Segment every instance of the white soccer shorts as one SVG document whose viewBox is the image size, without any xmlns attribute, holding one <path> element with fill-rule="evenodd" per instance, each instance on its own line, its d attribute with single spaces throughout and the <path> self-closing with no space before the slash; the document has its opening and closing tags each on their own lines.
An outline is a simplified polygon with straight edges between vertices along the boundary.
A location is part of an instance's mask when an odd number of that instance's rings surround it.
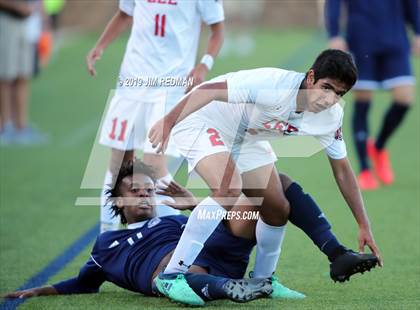
<svg viewBox="0 0 420 310">
<path fill-rule="evenodd" d="M 172 138 L 182 156 L 186 158 L 188 162 L 188 169 L 190 173 L 196 166 L 200 160 L 210 155 L 222 152 L 230 152 L 236 163 L 238 170 L 242 173 L 270 164 L 276 162 L 277 157 L 268 141 L 248 141 L 233 145 L 229 139 L 224 138 L 219 130 L 210 123 L 205 122 L 198 117 L 192 115 L 176 125 L 172 131 Z"/>
<path fill-rule="evenodd" d="M 103 123 L 99 142 L 103 145 L 120 150 L 141 150 L 145 153 L 156 154 L 147 136 L 151 127 L 167 113 L 178 101 L 184 94 L 178 91 L 169 93 L 163 92 L 153 92 L 153 96 L 148 96 L 120 93 L 116 92 L 110 103 Z M 165 154 L 176 157 L 180 156 L 178 151 L 171 138 Z"/>
</svg>

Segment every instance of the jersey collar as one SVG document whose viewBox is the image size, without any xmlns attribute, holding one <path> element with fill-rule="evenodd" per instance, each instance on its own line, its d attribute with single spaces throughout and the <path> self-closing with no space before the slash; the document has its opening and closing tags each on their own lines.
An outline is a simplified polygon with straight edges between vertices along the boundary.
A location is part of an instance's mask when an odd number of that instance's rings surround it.
<svg viewBox="0 0 420 310">
<path fill-rule="evenodd" d="M 127 225 L 127 229 L 135 229 L 142 228 L 146 223 L 146 222 L 150 221 L 148 220 L 150 219 L 134 223 Z"/>
</svg>

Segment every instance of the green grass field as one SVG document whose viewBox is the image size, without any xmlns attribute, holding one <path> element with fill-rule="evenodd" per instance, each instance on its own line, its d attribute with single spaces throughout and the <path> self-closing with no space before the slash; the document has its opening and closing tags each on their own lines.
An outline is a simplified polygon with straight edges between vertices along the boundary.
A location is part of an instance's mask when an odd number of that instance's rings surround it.
<svg viewBox="0 0 420 310">
<path fill-rule="evenodd" d="M 97 38 L 97 34 L 80 36 L 66 44 L 39 78 L 32 83 L 31 119 L 52 136 L 52 143 L 43 147 L 9 147 L 0 149 L 0 243 L 0 294 L 16 289 L 44 267 L 98 221 L 99 208 L 91 206 L 73 206 L 77 197 L 98 195 L 98 190 L 81 190 L 80 186 L 99 125 L 109 90 L 113 88 L 122 56 L 125 40 L 120 40 L 111 46 L 98 64 L 98 76 L 95 80 L 88 76 L 84 67 L 84 56 Z M 208 308 L 229 309 L 235 308 L 306 309 L 414 309 L 420 307 L 419 270 L 420 255 L 419 162 L 419 95 L 417 101 L 406 121 L 389 145 L 396 172 L 396 184 L 364 195 L 376 240 L 382 252 L 385 267 L 361 276 L 354 276 L 351 281 L 344 284 L 334 284 L 329 278 L 327 260 L 303 233 L 290 224 L 277 272 L 285 285 L 303 292 L 309 297 L 302 301 L 283 301 L 261 300 L 245 304 L 236 304 L 226 301 L 209 303 Z M 255 40 L 255 50 L 246 55 L 238 55 L 230 50 L 217 60 L 212 76 L 229 71 L 262 66 L 283 66 L 304 71 L 320 50 L 325 47 L 323 39 L 312 31 L 297 30 L 279 31 L 258 30 L 251 34 Z M 344 244 L 355 249 L 357 245 L 357 227 L 334 183 L 325 154 L 321 153 L 309 158 L 281 158 L 277 167 L 299 181 L 318 202 L 333 225 L 333 229 Z M 81 308 L 85 309 L 178 308 L 165 299 L 149 298 L 120 289 L 111 284 L 105 284 L 100 294 L 35 298 L 25 302 L 21 307 L 29 309 L 56 309 Z M 73 261 L 47 282 L 51 283 L 75 275 L 89 255 L 89 246 Z M 373 133 L 377 131 L 379 122 L 390 100 L 386 93 L 378 93 L 371 115 Z M 352 107 L 350 103 L 346 107 L 345 133 L 350 156 L 355 168 L 357 168 L 349 132 L 349 126 Z M 418 57 L 416 63 L 416 75 L 420 76 Z"/>
</svg>

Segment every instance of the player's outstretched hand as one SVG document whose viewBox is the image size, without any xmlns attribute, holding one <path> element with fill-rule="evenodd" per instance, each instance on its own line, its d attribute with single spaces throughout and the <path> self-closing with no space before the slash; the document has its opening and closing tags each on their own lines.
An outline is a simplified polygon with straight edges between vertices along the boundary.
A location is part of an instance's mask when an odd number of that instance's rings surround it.
<svg viewBox="0 0 420 310">
<path fill-rule="evenodd" d="M 205 64 L 199 63 L 196 67 L 191 70 L 187 78 L 189 78 L 187 79 L 193 78 L 193 83 L 186 89 L 185 93 L 187 93 L 194 87 L 198 85 L 199 85 L 205 81 L 205 78 L 209 70 Z"/>
<path fill-rule="evenodd" d="M 198 203 L 192 193 L 185 188 L 174 181 L 168 183 L 163 180 L 164 186 L 158 186 L 158 190 L 156 193 L 160 195 L 170 196 L 174 201 L 165 200 L 161 202 L 175 209 L 182 210 L 193 209 Z"/>
<path fill-rule="evenodd" d="M 39 296 L 39 292 L 37 288 L 33 288 L 34 289 L 23 290 L 21 291 L 17 291 L 10 293 L 7 294 L 3 297 L 8 298 L 27 298 L 32 297 Z"/>
<path fill-rule="evenodd" d="M 359 231 L 359 237 L 358 235 L 359 243 L 359 251 L 360 253 L 364 253 L 364 249 L 367 245 L 372 252 L 378 259 L 379 265 L 381 268 L 383 265 L 383 261 L 380 255 L 380 252 L 373 237 L 373 235 L 370 229 L 369 228 L 365 229 L 361 228 Z"/>
<path fill-rule="evenodd" d="M 87 70 L 91 76 L 96 76 L 96 71 L 94 67 L 97 60 L 98 60 L 101 58 L 103 51 L 104 50 L 95 47 L 90 51 L 86 57 Z"/>
<path fill-rule="evenodd" d="M 165 150 L 169 141 L 170 133 L 172 129 L 173 125 L 173 123 L 169 121 L 166 117 L 164 117 L 153 125 L 154 126 L 150 129 L 148 137 L 149 137 L 149 141 L 152 143 L 152 147 L 155 148 L 157 153 L 164 153 Z"/>
<path fill-rule="evenodd" d="M 46 286 L 42 287 L 37 287 L 25 290 L 16 291 L 14 292 L 8 293 L 3 297 L 6 298 L 28 298 L 32 297 L 41 296 L 58 295 L 60 293 L 52 286 Z"/>
<path fill-rule="evenodd" d="M 28 17 L 34 12 L 35 8 L 34 4 L 32 4 L 24 2 L 16 2 L 12 4 L 14 4 L 14 13 L 15 13 L 20 17 L 24 18 Z"/>
</svg>

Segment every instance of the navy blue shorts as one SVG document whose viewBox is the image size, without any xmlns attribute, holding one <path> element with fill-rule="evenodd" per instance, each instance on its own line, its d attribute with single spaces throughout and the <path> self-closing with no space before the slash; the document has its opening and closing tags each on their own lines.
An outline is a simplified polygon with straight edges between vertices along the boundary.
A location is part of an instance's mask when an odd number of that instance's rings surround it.
<svg viewBox="0 0 420 310">
<path fill-rule="evenodd" d="M 255 240 L 250 240 L 234 236 L 225 226 L 222 222 L 206 242 L 203 249 L 200 253 L 194 264 L 204 268 L 208 271 L 209 274 L 223 277 L 236 279 L 244 277 L 249 261 L 249 257 L 255 244 L 256 244 Z"/>
<path fill-rule="evenodd" d="M 410 51 L 404 47 L 400 49 L 392 49 L 369 53 L 364 52 L 352 51 L 358 70 L 359 76 L 358 80 L 353 89 L 368 90 L 372 90 L 380 88 L 389 89 L 399 86 L 406 85 L 415 85 L 415 79 L 412 73 L 410 61 Z"/>
</svg>

